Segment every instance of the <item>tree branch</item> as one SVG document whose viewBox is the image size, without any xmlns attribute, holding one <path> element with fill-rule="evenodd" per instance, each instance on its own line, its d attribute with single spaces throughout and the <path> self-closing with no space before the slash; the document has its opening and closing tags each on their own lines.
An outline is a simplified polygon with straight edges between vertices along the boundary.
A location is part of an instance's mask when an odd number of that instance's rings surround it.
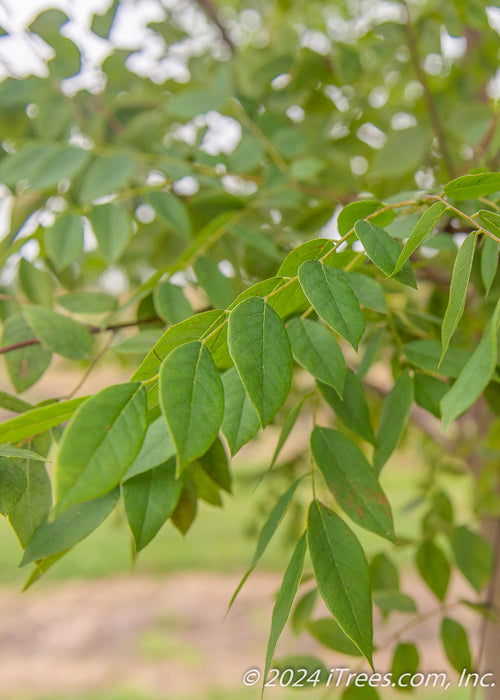
<svg viewBox="0 0 500 700">
<path fill-rule="evenodd" d="M 236 48 L 229 35 L 224 25 L 221 21 L 218 15 L 217 9 L 211 0 L 195 0 L 198 5 L 212 22 L 218 29 L 223 40 L 229 48 L 234 56 L 236 52 Z"/>
<path fill-rule="evenodd" d="M 88 331 L 93 334 L 97 334 L 109 331 L 113 331 L 114 332 L 118 330 L 130 327 L 138 326 L 161 321 L 158 317 L 152 317 L 150 318 L 110 325 L 105 327 L 91 326 L 86 326 Z M 8 346 L 0 347 L 0 355 L 21 349 L 25 347 L 42 344 L 38 338 L 32 338 L 32 339 L 21 341 Z"/>
<path fill-rule="evenodd" d="M 426 74 L 422 67 L 416 36 L 411 22 L 409 8 L 406 0 L 402 0 L 402 3 L 405 8 L 407 17 L 405 28 L 412 63 L 414 67 L 417 77 L 423 88 L 425 100 L 434 131 L 438 140 L 443 161 L 450 177 L 455 177 L 456 171 L 451 155 L 444 130 L 430 86 Z"/>
</svg>

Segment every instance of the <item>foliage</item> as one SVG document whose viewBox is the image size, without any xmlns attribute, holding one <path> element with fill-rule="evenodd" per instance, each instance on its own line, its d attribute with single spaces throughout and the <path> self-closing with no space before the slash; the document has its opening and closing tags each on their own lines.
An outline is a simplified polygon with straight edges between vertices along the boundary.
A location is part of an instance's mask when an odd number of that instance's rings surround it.
<svg viewBox="0 0 500 700">
<path fill-rule="evenodd" d="M 144 44 L 154 38 L 162 53 L 144 78 L 131 70 L 145 51 L 122 48 L 112 34 L 123 4 L 114 2 L 106 15 L 93 17 L 92 31 L 109 40 L 98 83 L 76 90 L 73 76 L 80 70 L 80 49 L 65 35 L 65 13 L 52 9 L 37 16 L 28 29 L 55 49 L 46 76 L 8 77 L 0 84 L 2 147 L 0 177 L 11 211 L 8 231 L 0 244 L 2 352 L 15 394 L 0 392 L 0 407 L 17 414 L 0 425 L 0 512 L 9 519 L 24 551 L 21 565 L 34 564 L 27 586 L 104 521 L 122 498 L 137 554 L 168 520 L 184 534 L 196 517 L 198 499 L 219 507 L 232 482 L 227 450 L 233 456 L 271 423 L 283 427 L 266 479 L 282 478 L 288 486 L 269 510 L 246 581 L 289 508 L 297 514 L 291 558 L 276 601 L 266 662 L 269 669 L 282 630 L 291 612 L 294 630 L 306 630 L 328 648 L 373 661 L 372 601 L 385 617 L 398 610 L 416 614 L 414 599 L 400 590 L 399 575 L 386 548 L 368 562 L 357 535 L 361 527 L 415 554 L 415 567 L 438 600 L 445 654 L 456 669 L 473 664 L 466 630 L 446 612 L 462 604 L 447 595 L 451 570 L 458 569 L 479 595 L 490 580 L 494 556 L 490 543 L 456 516 L 439 476 L 450 469 L 472 470 L 477 480 L 477 515 L 499 516 L 498 475 L 500 279 L 498 275 L 500 220 L 499 128 L 494 98 L 499 39 L 481 2 L 306 4 L 283 0 L 277 3 L 221 2 L 219 17 L 209 2 L 190 8 L 206 35 L 191 51 L 186 8 L 162 9 L 163 20 L 151 23 Z M 380 473 L 406 434 L 408 421 L 419 432 L 431 468 L 420 492 L 424 510 L 420 538 L 404 542 L 394 530 L 390 505 L 379 482 Z M 54 355 L 80 363 L 87 373 L 104 357 L 129 357 L 136 366 L 129 382 L 108 387 L 91 397 L 73 398 L 78 389 L 35 405 L 21 397 L 49 370 Z M 312 421 L 310 452 L 282 464 L 279 452 L 298 421 Z M 419 652 L 410 639 L 394 646 L 394 674 L 418 666 Z M 333 619 L 315 619 L 306 563 Z"/>
</svg>

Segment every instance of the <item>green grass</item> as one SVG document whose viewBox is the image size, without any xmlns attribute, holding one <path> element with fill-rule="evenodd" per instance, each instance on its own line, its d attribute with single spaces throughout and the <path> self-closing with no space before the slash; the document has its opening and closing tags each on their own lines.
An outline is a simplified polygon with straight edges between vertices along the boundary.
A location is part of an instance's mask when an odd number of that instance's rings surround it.
<svg viewBox="0 0 500 700">
<path fill-rule="evenodd" d="M 168 700 L 260 700 L 260 689 L 256 687 L 249 688 L 241 687 L 230 691 L 217 688 L 208 691 L 203 697 L 186 695 L 175 697 L 165 695 L 161 697 L 134 691 L 122 690 L 93 694 L 77 695 L 73 694 L 41 697 L 36 700 L 165 700 L 168 696 Z M 411 693 L 397 693 L 393 691 L 378 690 L 381 700 L 396 700 L 396 698 L 417 698 L 424 700 L 470 700 L 471 689 L 450 687 L 447 691 L 424 690 Z M 285 690 L 277 688 L 269 689 L 263 697 L 268 700 L 275 698 L 282 700 L 331 700 L 340 700 L 340 695 L 334 691 L 328 694 L 319 687 L 314 690 Z M 9 700 L 33 700 L 25 696 L 14 696 Z M 478 693 L 475 700 L 481 700 L 482 694 Z"/>
</svg>

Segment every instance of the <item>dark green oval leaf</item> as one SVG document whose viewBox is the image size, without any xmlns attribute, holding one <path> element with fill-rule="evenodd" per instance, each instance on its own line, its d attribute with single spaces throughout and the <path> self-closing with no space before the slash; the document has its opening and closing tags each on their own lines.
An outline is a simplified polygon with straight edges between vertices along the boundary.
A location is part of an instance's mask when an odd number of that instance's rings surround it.
<svg viewBox="0 0 500 700">
<path fill-rule="evenodd" d="M 73 505 L 52 521 L 44 520 L 35 530 L 26 547 L 20 566 L 24 566 L 34 561 L 57 554 L 69 549 L 85 538 L 101 524 L 113 510 L 119 499 L 120 492 L 118 488 L 97 499 Z"/>
<path fill-rule="evenodd" d="M 363 549 L 352 531 L 335 513 L 315 500 L 310 504 L 308 520 L 308 545 L 315 576 L 320 594 L 329 610 L 345 633 L 357 646 L 371 665 L 373 645 L 372 640 L 372 609 L 368 565 Z"/>
<path fill-rule="evenodd" d="M 179 499 L 182 488 L 182 481 L 175 479 L 175 459 L 171 458 L 163 464 L 128 479 L 122 486 L 122 490 L 126 515 L 134 539 L 135 551 L 138 552 L 146 546 L 155 536 L 168 517 L 173 513 Z"/>
<path fill-rule="evenodd" d="M 359 302 L 351 287 L 337 270 L 329 267 L 318 261 L 308 260 L 301 265 L 298 273 L 300 284 L 307 298 L 318 314 L 327 324 L 344 338 L 357 350 L 361 338 L 366 327 L 366 323 L 360 309 Z"/>
<path fill-rule="evenodd" d="M 391 511 L 388 501 L 379 484 L 374 470 L 358 447 L 340 432 L 316 426 L 311 434 L 311 448 L 314 459 L 324 477 L 328 487 L 345 513 L 357 524 L 366 529 L 394 542 L 395 538 Z"/>
<path fill-rule="evenodd" d="M 222 421 L 224 406 L 224 392 L 221 380 L 209 351 L 200 341 L 192 341 L 174 350 L 166 357 L 161 366 L 159 384 L 160 405 L 176 447 L 179 473 L 190 462 L 205 453 L 214 441 Z"/>
<path fill-rule="evenodd" d="M 231 455 L 234 456 L 239 450 L 244 445 L 255 436 L 261 426 L 258 414 L 250 400 L 235 367 L 222 374 L 222 379 L 224 390 L 224 414 L 221 429 L 228 443 Z"/>
<path fill-rule="evenodd" d="M 276 312 L 263 299 L 252 297 L 240 303 L 231 313 L 229 318 L 228 337 L 229 351 L 248 394 L 259 415 L 262 427 L 269 423 L 285 401 L 290 389 L 292 374 L 292 355 L 286 329 Z"/>
<path fill-rule="evenodd" d="M 364 248 L 367 255 L 378 268 L 387 276 L 391 276 L 398 281 L 413 288 L 417 288 L 416 282 L 413 271 L 408 260 L 403 264 L 398 272 L 394 273 L 395 268 L 401 253 L 401 248 L 397 241 L 384 230 L 372 222 L 364 221 L 358 221 L 355 226 L 355 231 Z"/>
<path fill-rule="evenodd" d="M 333 334 L 323 326 L 316 322 L 308 319 L 295 318 L 288 324 L 287 329 L 295 359 L 317 379 L 325 384 L 333 387 L 342 398 L 347 368 L 343 354 L 337 341 Z"/>
<path fill-rule="evenodd" d="M 464 310 L 467 292 L 477 238 L 477 234 L 469 234 L 459 249 L 455 261 L 450 287 L 449 299 L 443 321 L 441 330 L 442 342 L 442 348 L 441 359 L 443 359 L 447 351 L 451 339 L 458 325 Z"/>
<path fill-rule="evenodd" d="M 376 437 L 376 447 L 373 459 L 374 470 L 379 474 L 382 468 L 398 445 L 411 411 L 414 395 L 413 379 L 408 372 L 404 372 L 397 379 L 393 387 L 384 401 Z"/>
<path fill-rule="evenodd" d="M 59 448 L 56 465 L 57 502 L 56 507 L 59 513 L 75 504 L 98 497 L 110 491 L 116 486 L 137 454 L 143 441 L 147 423 L 147 406 L 145 389 L 139 382 L 109 386 L 90 398 L 78 409 L 64 433 Z"/>
</svg>

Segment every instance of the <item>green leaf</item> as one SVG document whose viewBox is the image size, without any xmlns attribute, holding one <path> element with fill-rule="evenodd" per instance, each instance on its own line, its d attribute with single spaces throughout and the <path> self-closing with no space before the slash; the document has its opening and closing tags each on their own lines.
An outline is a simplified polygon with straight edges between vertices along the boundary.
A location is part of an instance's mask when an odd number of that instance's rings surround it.
<svg viewBox="0 0 500 700">
<path fill-rule="evenodd" d="M 384 401 L 378 427 L 376 438 L 376 447 L 373 459 L 375 471 L 379 474 L 382 468 L 398 445 L 411 412 L 414 396 L 413 380 L 408 371 L 400 375 Z"/>
<path fill-rule="evenodd" d="M 453 378 L 457 378 L 470 358 L 470 353 L 460 348 L 450 347 L 440 364 L 441 350 L 441 344 L 436 340 L 431 340 L 421 339 L 409 343 L 403 346 L 403 350 L 409 362 L 414 366 L 426 371 L 436 373 Z"/>
<path fill-rule="evenodd" d="M 344 207 L 340 211 L 337 222 L 340 235 L 343 237 L 348 233 L 353 230 L 356 222 L 365 218 L 371 215 L 384 206 L 381 202 L 373 200 L 363 200 L 349 203 Z M 376 219 L 381 226 L 386 225 L 394 218 L 394 213 L 389 210 L 381 214 L 377 215 Z"/>
<path fill-rule="evenodd" d="M 298 590 L 303 572 L 305 556 L 307 548 L 306 532 L 305 531 L 296 546 L 284 575 L 281 587 L 276 599 L 272 615 L 271 627 L 266 654 L 265 669 L 263 675 L 264 683 L 270 668 L 278 640 L 284 628 L 290 614 L 294 600 Z"/>
<path fill-rule="evenodd" d="M 296 276 L 302 263 L 308 260 L 317 260 L 322 257 L 333 248 L 332 240 L 321 238 L 306 241 L 289 252 L 276 274 L 281 277 L 292 277 Z"/>
<path fill-rule="evenodd" d="M 387 310 L 385 296 L 381 285 L 375 280 L 365 274 L 351 271 L 339 270 L 339 272 L 349 284 L 354 292 L 360 304 L 365 307 L 380 313 L 386 313 Z"/>
<path fill-rule="evenodd" d="M 388 556 L 383 553 L 381 553 L 374 556 L 370 563 L 370 574 L 371 586 L 373 591 L 387 590 L 395 592 L 399 590 L 399 575 L 398 570 Z"/>
<path fill-rule="evenodd" d="M 149 192 L 145 197 L 145 201 L 154 209 L 161 221 L 165 222 L 169 228 L 183 238 L 188 239 L 191 237 L 192 233 L 189 211 L 183 200 L 171 193 L 162 191 Z"/>
<path fill-rule="evenodd" d="M 480 210 L 476 215 L 479 221 L 484 228 L 492 233 L 499 238 L 500 234 L 500 214 L 487 210 Z"/>
<path fill-rule="evenodd" d="M 361 382 L 366 376 L 368 372 L 375 362 L 379 357 L 386 340 L 386 329 L 383 327 L 376 330 L 367 340 L 361 360 L 357 368 L 356 375 Z"/>
<path fill-rule="evenodd" d="M 458 251 L 454 266 L 450 287 L 449 299 L 441 329 L 442 347 L 441 360 L 447 351 L 451 339 L 458 325 L 464 310 L 469 281 L 476 244 L 477 234 L 469 234 Z"/>
<path fill-rule="evenodd" d="M 158 328 L 154 330 L 142 330 L 134 335 L 124 339 L 122 341 L 112 345 L 112 348 L 115 352 L 126 355 L 139 355 L 143 357 L 147 355 L 153 345 L 157 342 L 162 333 L 161 329 Z"/>
<path fill-rule="evenodd" d="M 92 207 L 89 213 L 88 217 L 97 240 L 99 249 L 107 263 L 111 264 L 115 262 L 120 258 L 128 244 L 131 236 L 131 223 L 128 215 L 124 208 L 114 203 L 109 203 Z"/>
<path fill-rule="evenodd" d="M 318 314 L 327 324 L 344 338 L 357 350 L 361 338 L 366 327 L 366 322 L 361 312 L 358 300 L 351 287 L 337 270 L 331 268 L 318 261 L 308 260 L 301 265 L 299 271 L 299 281 L 305 295 Z"/>
<path fill-rule="evenodd" d="M 337 341 L 333 334 L 323 326 L 316 322 L 308 319 L 295 318 L 288 324 L 287 329 L 294 357 L 302 367 L 306 369 L 318 380 L 333 387 L 342 398 L 347 368 L 343 354 Z"/>
<path fill-rule="evenodd" d="M 33 408 L 32 404 L 25 401 L 16 396 L 0 390 L 0 407 L 8 411 L 16 413 L 22 413 Z"/>
<path fill-rule="evenodd" d="M 225 93 L 220 91 L 214 91 L 213 89 L 202 88 L 198 89 L 186 89 L 172 97 L 167 104 L 167 110 L 171 117 L 186 121 L 191 119 L 199 114 L 204 114 L 210 111 L 222 109 L 226 103 L 227 97 Z"/>
<path fill-rule="evenodd" d="M 217 438 L 208 451 L 197 460 L 197 463 L 206 474 L 217 487 L 222 489 L 228 493 L 232 493 L 232 479 L 229 467 L 228 460 L 225 449 L 220 439 Z"/>
<path fill-rule="evenodd" d="M 22 257 L 19 266 L 19 279 L 23 290 L 27 297 L 31 302 L 45 306 L 51 306 L 55 284 L 50 275 L 46 272 L 37 268 Z"/>
<path fill-rule="evenodd" d="M 346 688 L 341 696 L 342 700 L 379 700 L 380 697 L 376 689 L 366 684 L 355 685 L 351 684 Z"/>
<path fill-rule="evenodd" d="M 33 332 L 45 348 L 51 352 L 59 354 L 70 359 L 85 359 L 91 354 L 93 341 L 92 336 L 86 327 L 76 321 L 44 307 L 32 305 L 24 308 L 24 315 Z"/>
<path fill-rule="evenodd" d="M 10 379 L 17 392 L 21 393 L 33 385 L 44 373 L 51 361 L 51 353 L 37 344 L 16 349 L 5 354 L 5 360 Z M 4 347 L 34 339 L 35 335 L 23 316 L 15 314 L 5 320 L 2 337 L 2 343 Z"/>
<path fill-rule="evenodd" d="M 198 341 L 192 341 L 172 351 L 163 362 L 161 366 L 159 385 L 160 406 L 175 444 L 178 458 L 178 468 L 179 474 L 187 464 L 206 452 L 214 441 L 222 421 L 224 408 L 224 392 L 221 380 L 211 356 L 205 345 Z"/>
<path fill-rule="evenodd" d="M 24 549 L 27 545 L 37 527 L 46 519 L 52 504 L 51 485 L 49 477 L 43 464 L 29 458 L 23 461 L 23 469 L 26 479 L 26 489 L 22 497 L 11 511 L 8 519 Z"/>
<path fill-rule="evenodd" d="M 337 652 L 351 656 L 357 657 L 362 655 L 360 650 L 342 630 L 335 620 L 328 618 L 324 618 L 308 622 L 305 626 L 307 630 L 313 637 L 317 641 L 324 646 Z"/>
<path fill-rule="evenodd" d="M 405 129 L 388 131 L 387 140 L 382 148 L 376 152 L 371 164 L 371 171 L 376 179 L 391 179 L 397 182 L 402 179 L 404 181 L 406 176 L 413 175 L 424 162 L 431 147 L 433 135 L 429 127 L 422 124 Z"/>
<path fill-rule="evenodd" d="M 345 426 L 370 443 L 375 445 L 375 437 L 371 423 L 368 406 L 362 386 L 353 371 L 348 368 L 344 386 L 343 397 L 341 400 L 337 393 L 329 386 L 318 382 L 318 386 L 323 397 L 333 410 L 339 420 L 343 422 Z"/>
<path fill-rule="evenodd" d="M 194 271 L 199 284 L 205 292 L 212 305 L 216 308 L 225 308 L 229 306 L 234 298 L 234 291 L 232 283 L 228 278 L 223 275 L 215 261 L 210 258 L 203 256 L 199 256 L 194 263 Z"/>
<path fill-rule="evenodd" d="M 144 438 L 147 422 L 147 406 L 145 389 L 139 382 L 133 382 L 108 387 L 90 398 L 77 410 L 63 435 L 57 456 L 55 476 L 57 487 L 57 499 L 56 506 L 59 513 L 75 504 L 98 497 L 110 491 L 117 485 L 139 451 Z"/>
<path fill-rule="evenodd" d="M 417 288 L 416 282 L 412 268 L 408 260 L 402 265 L 400 271 L 394 274 L 395 268 L 401 253 L 401 249 L 397 241 L 383 229 L 371 222 L 365 221 L 358 221 L 355 226 L 355 232 L 362 244 L 368 257 L 387 277 L 391 276 L 398 281 L 413 288 Z"/>
<path fill-rule="evenodd" d="M 310 504 L 308 520 L 308 545 L 315 576 L 320 594 L 329 610 L 344 632 L 361 651 L 372 667 L 373 635 L 371 596 L 368 565 L 363 549 L 352 531 L 334 512 L 315 500 Z"/>
<path fill-rule="evenodd" d="M 33 190 L 48 190 L 56 186 L 60 180 L 73 178 L 81 171 L 86 164 L 90 156 L 88 151 L 65 144 L 51 144 L 46 142 L 24 145 L 13 153 L 9 153 L 0 163 L 0 181 L 10 187 L 15 187 L 20 180 L 27 180 Z"/>
<path fill-rule="evenodd" d="M 84 175 L 79 194 L 80 203 L 87 203 L 120 190 L 130 182 L 133 176 L 135 169 L 135 161 L 125 155 L 103 155 L 95 157 L 91 164 Z"/>
<path fill-rule="evenodd" d="M 451 618 L 445 617 L 442 622 L 441 629 L 441 637 L 446 656 L 452 667 L 459 673 L 465 671 L 470 672 L 472 668 L 472 658 L 466 631 L 462 625 Z"/>
<path fill-rule="evenodd" d="M 312 395 L 310 394 L 302 397 L 298 404 L 288 413 L 283 423 L 279 438 L 271 461 L 269 469 L 273 467 L 276 461 L 298 418 L 305 401 Z"/>
<path fill-rule="evenodd" d="M 496 276 L 498 270 L 499 248 L 499 244 L 489 237 L 485 236 L 483 246 L 481 253 L 481 275 L 485 290 L 485 296 L 488 296 L 493 282 Z"/>
<path fill-rule="evenodd" d="M 126 515 L 133 535 L 136 553 L 140 551 L 152 540 L 166 520 L 173 512 L 179 499 L 182 488 L 182 481 L 175 479 L 175 459 L 171 458 L 163 464 L 129 479 L 123 484 L 122 490 Z"/>
<path fill-rule="evenodd" d="M 189 480 L 184 486 L 182 490 L 176 507 L 170 519 L 173 525 L 178 529 L 184 536 L 194 521 L 197 510 L 197 495 L 196 486 Z"/>
<path fill-rule="evenodd" d="M 435 202 L 431 207 L 424 212 L 416 224 L 410 236 L 406 242 L 400 254 L 392 274 L 393 275 L 399 272 L 404 264 L 426 238 L 434 229 L 442 217 L 446 208 L 446 204 L 442 202 Z"/>
<path fill-rule="evenodd" d="M 116 297 L 108 293 L 95 291 L 83 291 L 79 292 L 74 292 L 60 295 L 56 298 L 56 302 L 68 311 L 75 313 L 96 314 L 115 310 L 118 305 L 118 301 Z"/>
<path fill-rule="evenodd" d="M 487 173 L 470 174 L 456 178 L 445 185 L 444 190 L 445 195 L 457 201 L 481 197 L 491 194 L 500 190 L 500 173 Z"/>
<path fill-rule="evenodd" d="M 419 547 L 416 554 L 416 561 L 419 572 L 422 578 L 440 601 L 444 600 L 448 586 L 450 577 L 450 566 L 447 558 L 442 549 L 430 540 L 425 540 Z"/>
<path fill-rule="evenodd" d="M 256 548 L 249 568 L 243 576 L 234 593 L 229 604 L 227 612 L 230 610 L 239 592 L 250 575 L 255 568 L 282 520 L 294 495 L 300 481 L 298 478 L 278 500 L 275 504 L 268 518 L 264 524 L 260 532 Z"/>
<path fill-rule="evenodd" d="M 395 683 L 398 690 L 405 691 L 412 691 L 411 681 L 412 677 L 418 672 L 420 659 L 416 645 L 412 643 L 400 643 L 397 647 L 394 653 L 391 669 L 393 684 Z"/>
<path fill-rule="evenodd" d="M 192 316 L 194 312 L 181 287 L 167 282 L 163 282 L 156 286 L 154 293 L 154 302 L 155 308 L 158 314 L 162 319 L 171 324 L 176 324 Z"/>
<path fill-rule="evenodd" d="M 388 501 L 379 484 L 374 470 L 358 447 L 340 432 L 316 426 L 311 434 L 311 448 L 314 459 L 320 470 L 329 489 L 342 509 L 356 524 L 393 542 L 395 541 L 394 530 L 391 511 Z"/>
<path fill-rule="evenodd" d="M 258 412 L 262 427 L 266 426 L 282 406 L 290 390 L 292 374 L 292 356 L 286 329 L 276 312 L 261 298 L 253 297 L 241 302 L 231 313 L 229 318 L 228 335 L 229 351 L 250 399 Z"/>
<path fill-rule="evenodd" d="M 323 662 L 315 656 L 303 654 L 290 654 L 273 661 L 273 669 L 277 669 L 279 673 L 278 678 L 288 671 L 285 677 L 287 681 L 290 674 L 289 668 L 293 673 L 293 678 L 298 680 L 302 675 L 305 670 L 306 676 L 302 683 L 305 688 L 315 688 L 320 685 L 325 685 L 329 676 L 329 671 Z M 279 683 L 277 679 L 275 683 L 277 687 Z"/>
<path fill-rule="evenodd" d="M 175 447 L 163 416 L 160 416 L 148 426 L 142 445 L 136 457 L 123 477 L 123 481 L 150 470 L 164 463 L 175 455 Z"/>
<path fill-rule="evenodd" d="M 58 217 L 53 225 L 44 232 L 44 243 L 46 252 L 49 258 L 57 270 L 64 270 L 68 265 L 76 260 L 83 250 L 83 242 L 84 234 L 81 219 L 77 214 L 71 212 L 67 212 Z"/>
<path fill-rule="evenodd" d="M 499 301 L 482 338 L 471 357 L 461 372 L 455 383 L 440 402 L 444 428 L 448 427 L 453 421 L 467 410 L 480 396 L 489 382 L 495 371 L 497 360 L 497 334 L 500 321 L 500 301 Z"/>
<path fill-rule="evenodd" d="M 26 489 L 27 483 L 25 474 L 17 460 L 13 460 L 0 456 L 0 515 L 7 516 L 21 499 Z"/>
<path fill-rule="evenodd" d="M 75 411 L 88 397 L 81 397 L 71 400 L 53 403 L 49 405 L 34 408 L 25 412 L 21 415 L 0 424 L 0 442 L 11 442 L 16 443 L 41 433 L 70 419 Z"/>
<path fill-rule="evenodd" d="M 260 421 L 256 410 L 250 400 L 234 366 L 222 375 L 222 379 L 224 390 L 224 414 L 221 429 L 228 443 L 231 455 L 234 456 L 240 448 L 252 439 L 260 428 Z"/>
<path fill-rule="evenodd" d="M 45 462 L 45 458 L 33 451 L 26 449 L 18 448 L 10 445 L 0 444 L 0 457 L 15 459 L 28 459 Z"/>
<path fill-rule="evenodd" d="M 131 380 L 146 380 L 156 376 L 159 372 L 160 366 L 163 360 L 173 349 L 193 340 L 198 340 L 213 326 L 215 326 L 224 319 L 225 313 L 219 310 L 212 310 L 195 315 L 188 319 L 169 328 L 161 337 L 148 354 L 134 374 Z"/>
<path fill-rule="evenodd" d="M 414 373 L 415 402 L 421 407 L 433 414 L 436 418 L 441 419 L 440 402 L 448 390 L 448 385 L 444 382 L 431 376 L 417 372 Z"/>
<path fill-rule="evenodd" d="M 300 634 L 307 624 L 310 618 L 313 613 L 318 593 L 316 588 L 314 588 L 306 593 L 300 598 L 295 606 L 291 619 L 291 626 L 294 634 L 296 635 Z"/>
<path fill-rule="evenodd" d="M 386 614 L 394 611 L 406 613 L 417 613 L 417 607 L 413 598 L 398 591 L 390 590 L 373 591 L 373 602 L 382 612 Z"/>
<path fill-rule="evenodd" d="M 488 583 L 492 574 L 494 558 L 492 548 L 489 542 L 483 537 L 465 526 L 454 527 L 451 537 L 451 543 L 457 566 L 465 577 L 477 592 L 480 592 Z"/>
<path fill-rule="evenodd" d="M 34 531 L 27 545 L 22 559 L 19 566 L 24 566 L 34 561 L 49 557 L 69 549 L 85 538 L 105 520 L 117 504 L 120 493 L 118 487 L 109 493 L 97 499 L 74 505 L 52 521 L 44 520 Z"/>
</svg>

